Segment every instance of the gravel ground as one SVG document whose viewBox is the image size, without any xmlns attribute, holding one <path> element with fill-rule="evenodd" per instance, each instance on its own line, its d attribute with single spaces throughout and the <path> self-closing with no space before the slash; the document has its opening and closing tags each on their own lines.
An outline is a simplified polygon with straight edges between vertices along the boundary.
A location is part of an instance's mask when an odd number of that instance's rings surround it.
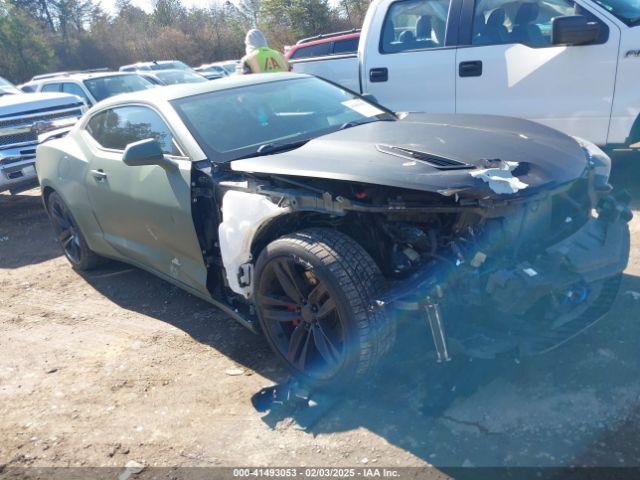
<svg viewBox="0 0 640 480">
<path fill-rule="evenodd" d="M 439 411 L 426 408 L 433 398 L 434 384 L 443 374 L 420 352 L 430 336 L 421 325 L 403 346 L 399 360 L 343 398 L 318 398 L 319 408 L 313 412 L 282 409 L 258 412 L 251 400 L 263 386 L 286 380 L 286 376 L 262 340 L 204 302 L 138 269 L 118 263 L 84 275 L 72 271 L 56 244 L 36 189 L 14 197 L 0 194 L 0 465 L 13 467 L 76 466 L 122 466 L 132 460 L 151 466 L 435 466 L 434 476 L 446 474 L 448 468 L 458 466 L 562 466 L 567 465 L 640 466 L 640 356 L 638 352 L 640 297 L 640 219 L 632 220 L 632 257 L 613 311 L 585 335 L 548 355 L 520 361 L 507 360 L 448 367 L 457 380 Z M 615 182 L 632 190 L 636 210 L 640 205 L 639 169 L 622 162 L 616 165 Z"/>
</svg>

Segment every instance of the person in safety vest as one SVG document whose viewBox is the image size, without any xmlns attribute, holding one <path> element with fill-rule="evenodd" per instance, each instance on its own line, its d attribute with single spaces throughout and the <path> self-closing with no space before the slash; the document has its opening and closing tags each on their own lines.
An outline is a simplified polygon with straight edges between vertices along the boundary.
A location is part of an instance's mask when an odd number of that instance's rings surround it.
<svg viewBox="0 0 640 480">
<path fill-rule="evenodd" d="M 277 51 L 268 47 L 266 39 L 262 32 L 257 29 L 251 29 L 247 34 L 245 38 L 246 54 L 241 60 L 242 74 L 286 72 L 290 70 L 289 64 L 284 56 Z"/>
</svg>

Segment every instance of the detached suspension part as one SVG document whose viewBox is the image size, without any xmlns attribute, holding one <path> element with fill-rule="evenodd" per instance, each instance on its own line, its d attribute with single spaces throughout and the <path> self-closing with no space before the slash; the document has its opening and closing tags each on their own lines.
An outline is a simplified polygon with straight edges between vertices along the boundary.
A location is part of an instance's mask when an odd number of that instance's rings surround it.
<svg viewBox="0 0 640 480">
<path fill-rule="evenodd" d="M 436 350 L 437 360 L 438 363 L 445 362 L 449 362 L 451 359 L 448 352 L 446 337 L 442 320 L 441 310 L 437 301 L 433 301 L 432 297 L 427 297 L 423 307 L 426 313 L 427 321 L 431 330 L 432 336 Z"/>
</svg>

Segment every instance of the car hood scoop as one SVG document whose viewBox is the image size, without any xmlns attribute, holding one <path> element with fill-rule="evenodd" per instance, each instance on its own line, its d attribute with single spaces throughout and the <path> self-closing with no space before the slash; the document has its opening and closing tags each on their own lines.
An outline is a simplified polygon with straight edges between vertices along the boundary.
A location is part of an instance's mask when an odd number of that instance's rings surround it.
<svg viewBox="0 0 640 480">
<path fill-rule="evenodd" d="M 483 196 L 500 194 L 491 188 L 491 173 L 497 168 L 505 167 L 527 187 L 519 190 L 530 192 L 540 188 L 551 187 L 572 181 L 581 176 L 587 166 L 585 154 L 574 139 L 555 130 L 526 120 L 495 116 L 448 114 L 408 114 L 400 120 L 372 122 L 318 137 L 295 149 L 281 153 L 233 161 L 230 166 L 236 171 L 349 181 L 434 192 L 454 189 L 465 190 L 472 196 Z M 487 171 L 487 175 L 475 174 L 482 171 Z"/>
<path fill-rule="evenodd" d="M 468 169 L 476 167 L 467 163 L 418 150 L 412 148 L 390 145 L 379 144 L 375 146 L 381 152 L 402 157 L 410 160 L 423 162 L 440 170 Z"/>
</svg>

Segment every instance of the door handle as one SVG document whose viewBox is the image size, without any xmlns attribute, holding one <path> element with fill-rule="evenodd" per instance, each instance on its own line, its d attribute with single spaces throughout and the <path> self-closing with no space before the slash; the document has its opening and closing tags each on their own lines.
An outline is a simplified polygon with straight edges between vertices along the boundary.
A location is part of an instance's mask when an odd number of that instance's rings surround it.
<svg viewBox="0 0 640 480">
<path fill-rule="evenodd" d="M 475 61 L 464 61 L 459 64 L 459 77 L 476 77 L 482 75 L 483 69 L 482 61 L 477 60 Z"/>
<path fill-rule="evenodd" d="M 386 82 L 388 79 L 388 69 L 383 67 L 384 68 L 371 68 L 369 72 L 369 78 L 370 82 L 374 83 L 381 82 Z"/>
<path fill-rule="evenodd" d="M 102 169 L 98 169 L 96 170 L 91 170 L 91 172 L 96 181 L 100 182 L 106 180 L 107 176 L 107 175 Z"/>
</svg>

